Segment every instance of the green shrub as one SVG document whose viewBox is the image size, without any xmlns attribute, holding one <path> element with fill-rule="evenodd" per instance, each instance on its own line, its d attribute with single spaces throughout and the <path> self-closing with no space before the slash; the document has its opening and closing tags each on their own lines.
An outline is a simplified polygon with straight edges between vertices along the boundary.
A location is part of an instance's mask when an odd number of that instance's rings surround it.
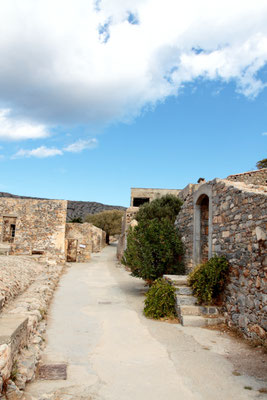
<svg viewBox="0 0 267 400">
<path fill-rule="evenodd" d="M 156 199 L 149 203 L 145 203 L 145 204 L 141 206 L 136 216 L 136 220 L 139 222 L 148 222 L 153 219 L 161 220 L 166 219 L 173 223 L 174 223 L 177 216 L 180 210 L 182 205 L 182 201 L 177 197 L 169 194 L 157 199 Z"/>
<path fill-rule="evenodd" d="M 175 288 L 168 284 L 165 280 L 160 278 L 155 281 L 148 291 L 146 295 L 144 313 L 147 317 L 157 319 L 165 317 L 176 317 L 175 304 Z"/>
<path fill-rule="evenodd" d="M 182 203 L 180 199 L 172 195 L 167 195 L 141 206 L 136 216 L 138 222 L 137 226 L 129 230 L 127 237 L 127 248 L 123 256 L 122 263 L 128 266 L 131 270 L 133 276 L 140 277 L 147 281 L 149 284 L 160 277 L 164 274 L 185 274 L 184 265 L 182 259 L 184 252 L 183 245 L 177 230 L 174 225 L 176 217 L 180 210 Z"/>
<path fill-rule="evenodd" d="M 229 264 L 227 260 L 224 256 L 220 257 L 216 255 L 209 259 L 206 263 L 198 265 L 189 275 L 189 283 L 193 290 L 194 295 L 197 296 L 199 303 L 205 303 L 209 304 L 218 298 L 222 292 L 224 288 L 227 278 L 228 278 Z"/>
<path fill-rule="evenodd" d="M 127 238 L 127 247 L 122 262 L 130 268 L 133 276 L 142 278 L 150 283 L 165 274 L 184 274 L 185 271 L 182 259 L 183 252 L 183 244 L 173 223 L 166 219 L 161 220 L 153 219 L 152 220 L 143 222 L 142 220 L 134 229 L 130 229 Z"/>
</svg>

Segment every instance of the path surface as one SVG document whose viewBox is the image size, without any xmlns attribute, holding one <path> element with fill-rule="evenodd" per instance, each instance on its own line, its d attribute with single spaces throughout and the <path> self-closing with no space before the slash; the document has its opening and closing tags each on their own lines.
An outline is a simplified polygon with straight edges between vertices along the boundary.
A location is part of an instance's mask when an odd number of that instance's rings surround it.
<svg viewBox="0 0 267 400">
<path fill-rule="evenodd" d="M 27 386 L 27 399 L 45 399 L 49 398 L 67 400 L 73 399 L 120 400 L 225 400 L 262 399 L 264 395 L 259 393 L 258 389 L 265 386 L 263 382 L 244 375 L 238 376 L 233 375 L 234 367 L 225 357 L 229 343 L 216 332 L 198 328 L 183 328 L 179 325 L 160 322 L 146 319 L 142 314 L 143 301 L 145 289 L 142 281 L 130 276 L 115 260 L 115 247 L 109 246 L 103 250 L 101 254 L 95 254 L 89 263 L 73 264 L 62 278 L 49 313 L 47 336 L 47 346 L 43 356 L 43 362 L 68 362 L 68 377 L 66 381 L 42 381 L 38 380 Z M 246 390 L 244 386 L 250 386 L 253 390 Z"/>
</svg>

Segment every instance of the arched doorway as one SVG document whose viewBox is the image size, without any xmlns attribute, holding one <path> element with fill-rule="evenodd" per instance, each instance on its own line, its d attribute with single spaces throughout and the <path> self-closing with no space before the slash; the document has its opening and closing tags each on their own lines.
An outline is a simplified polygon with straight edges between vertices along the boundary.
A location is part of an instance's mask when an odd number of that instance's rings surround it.
<svg viewBox="0 0 267 400">
<path fill-rule="evenodd" d="M 195 265 L 206 262 L 212 255 L 212 191 L 210 187 L 206 184 L 201 186 L 199 190 L 194 194 L 194 227 L 193 250 L 193 257 Z"/>
<path fill-rule="evenodd" d="M 197 205 L 199 206 L 200 210 L 200 262 L 203 263 L 207 261 L 208 261 L 209 255 L 209 197 L 203 193 L 198 200 Z"/>
</svg>

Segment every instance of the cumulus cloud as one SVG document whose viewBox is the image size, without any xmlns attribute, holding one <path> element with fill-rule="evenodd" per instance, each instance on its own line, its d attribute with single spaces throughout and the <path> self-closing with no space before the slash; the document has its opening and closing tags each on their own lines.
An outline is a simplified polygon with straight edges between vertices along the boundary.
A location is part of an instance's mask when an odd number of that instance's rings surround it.
<svg viewBox="0 0 267 400">
<path fill-rule="evenodd" d="M 0 109 L 0 139 L 16 140 L 29 139 L 34 139 L 41 138 L 49 136 L 49 133 L 45 126 L 46 125 L 26 121 L 20 118 L 12 117 L 10 109 Z"/>
<path fill-rule="evenodd" d="M 267 0 L 216 0 L 164 0 L 56 0 L 25 0 L 21 2 L 14 0 L 1 0 L 0 25 L 0 103 L 12 109 L 15 123 L 21 116 L 39 123 L 15 129 L 12 123 L 6 129 L 4 123 L 0 134 L 2 138 L 14 138 L 41 137 L 47 134 L 43 125 L 64 124 L 108 123 L 115 120 L 123 120 L 136 116 L 144 106 L 153 105 L 171 95 L 177 95 L 184 84 L 201 78 L 226 82 L 234 81 L 238 92 L 252 99 L 267 85 L 258 75 L 267 62 Z"/>
<path fill-rule="evenodd" d="M 91 149 L 96 147 L 97 145 L 97 141 L 94 137 L 93 139 L 85 140 L 80 139 L 77 141 L 65 147 L 64 150 L 65 151 L 67 152 L 78 153 L 86 149 Z"/>
</svg>

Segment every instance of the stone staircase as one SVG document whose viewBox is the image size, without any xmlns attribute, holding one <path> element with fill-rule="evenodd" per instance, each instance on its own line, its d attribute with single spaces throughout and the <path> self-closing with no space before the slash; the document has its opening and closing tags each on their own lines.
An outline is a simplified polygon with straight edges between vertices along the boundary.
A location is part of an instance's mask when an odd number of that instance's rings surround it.
<svg viewBox="0 0 267 400">
<path fill-rule="evenodd" d="M 220 308 L 213 306 L 201 306 L 197 304 L 197 298 L 193 295 L 192 290 L 189 286 L 187 280 L 187 275 L 164 275 L 163 278 L 176 289 L 176 311 L 181 325 L 186 326 L 200 327 L 219 324 L 224 322 L 224 318 L 220 314 Z"/>
</svg>

